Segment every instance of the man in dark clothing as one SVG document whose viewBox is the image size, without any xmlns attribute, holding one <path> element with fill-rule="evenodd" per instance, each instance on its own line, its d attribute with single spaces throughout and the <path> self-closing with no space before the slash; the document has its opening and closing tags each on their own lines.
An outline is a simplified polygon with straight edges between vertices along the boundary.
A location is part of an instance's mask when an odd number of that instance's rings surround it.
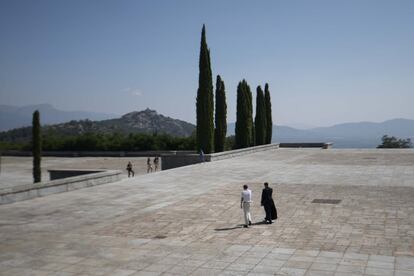
<svg viewBox="0 0 414 276">
<path fill-rule="evenodd" d="M 273 220 L 277 219 L 277 212 L 272 196 L 273 189 L 269 187 L 267 182 L 265 182 L 264 185 L 265 188 L 263 189 L 262 194 L 261 201 L 261 205 L 264 206 L 265 211 L 266 215 L 265 219 L 266 223 L 271 224 Z"/>
</svg>

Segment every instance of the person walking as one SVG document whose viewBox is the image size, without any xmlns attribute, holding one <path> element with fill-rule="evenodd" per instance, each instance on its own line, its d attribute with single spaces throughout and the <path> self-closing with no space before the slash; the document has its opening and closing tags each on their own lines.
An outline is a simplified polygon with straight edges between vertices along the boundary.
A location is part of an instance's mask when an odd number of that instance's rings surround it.
<svg viewBox="0 0 414 276">
<path fill-rule="evenodd" d="M 272 196 L 273 189 L 269 187 L 269 183 L 265 182 L 263 192 L 262 190 L 261 204 L 264 208 L 266 215 L 265 219 L 266 223 L 271 224 L 272 220 L 276 220 L 277 218 L 277 212 Z"/>
<path fill-rule="evenodd" d="M 147 160 L 147 173 L 152 172 L 153 169 L 150 157 L 148 157 Z"/>
<path fill-rule="evenodd" d="M 250 189 L 249 190 L 247 185 L 245 185 L 243 186 L 243 190 L 241 193 L 241 201 L 240 206 L 243 210 L 244 214 L 245 224 L 243 227 L 247 228 L 252 224 L 251 220 L 250 207 L 252 200 L 252 193 Z"/>
<path fill-rule="evenodd" d="M 130 177 L 132 175 L 133 178 L 134 176 L 134 172 L 132 168 L 132 163 L 129 161 L 127 165 L 126 169 L 128 173 L 128 177 Z"/>
<path fill-rule="evenodd" d="M 155 173 L 158 169 L 159 163 L 159 157 L 155 157 L 153 161 L 154 167 L 154 168 Z"/>
</svg>

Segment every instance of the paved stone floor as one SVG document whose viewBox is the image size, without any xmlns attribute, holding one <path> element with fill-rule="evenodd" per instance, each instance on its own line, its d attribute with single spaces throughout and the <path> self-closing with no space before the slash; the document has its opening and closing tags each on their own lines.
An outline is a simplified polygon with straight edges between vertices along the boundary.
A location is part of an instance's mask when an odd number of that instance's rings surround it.
<svg viewBox="0 0 414 276">
<path fill-rule="evenodd" d="M 414 150 L 349 150 L 279 149 L 225 160 L 150 174 L 110 184 L 0 206 L 0 275 L 339 275 L 414 275 Z M 272 225 L 261 224 L 264 214 L 259 202 L 263 181 L 269 181 L 274 190 L 279 219 Z M 241 228 L 242 218 L 239 200 L 241 184 L 249 184 L 253 192 L 253 226 L 247 229 Z M 312 199 L 340 199 L 340 204 L 312 203 Z"/>
</svg>

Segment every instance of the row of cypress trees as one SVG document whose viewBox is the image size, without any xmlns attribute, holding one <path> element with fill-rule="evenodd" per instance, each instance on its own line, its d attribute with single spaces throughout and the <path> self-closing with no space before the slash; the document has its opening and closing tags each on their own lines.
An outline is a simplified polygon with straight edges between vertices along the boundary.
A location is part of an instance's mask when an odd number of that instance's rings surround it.
<svg viewBox="0 0 414 276">
<path fill-rule="evenodd" d="M 223 151 L 227 132 L 227 109 L 224 82 L 218 74 L 216 83 L 215 106 L 216 113 L 213 123 L 213 112 L 214 108 L 212 76 L 210 56 L 210 51 L 207 45 L 205 25 L 203 25 L 201 36 L 199 63 L 199 84 L 196 103 L 197 123 L 196 133 L 198 150 L 203 150 L 204 153 L 219 152 Z M 256 116 L 253 124 L 253 107 L 252 94 L 249 86 L 244 79 L 238 84 L 237 91 L 237 118 L 235 132 L 235 144 L 236 148 L 241 148 L 271 143 L 272 133 L 272 119 L 270 95 L 268 83 L 265 86 L 265 91 L 259 86 L 257 87 L 256 108 Z"/>
<path fill-rule="evenodd" d="M 265 86 L 265 93 L 259 85 L 256 90 L 256 114 L 253 124 L 252 105 L 252 94 L 249 86 L 245 80 L 243 80 L 238 84 L 237 93 L 237 117 L 235 133 L 235 144 L 236 148 L 243 148 L 256 145 L 270 144 L 272 137 L 272 128 L 273 124 L 272 119 L 271 100 L 268 83 Z"/>
<path fill-rule="evenodd" d="M 237 91 L 237 110 L 236 115 L 235 138 L 235 144 L 236 148 L 240 148 L 249 147 L 254 145 L 254 130 L 252 112 L 253 109 L 252 104 L 252 95 L 250 87 L 244 79 L 238 84 Z"/>
</svg>

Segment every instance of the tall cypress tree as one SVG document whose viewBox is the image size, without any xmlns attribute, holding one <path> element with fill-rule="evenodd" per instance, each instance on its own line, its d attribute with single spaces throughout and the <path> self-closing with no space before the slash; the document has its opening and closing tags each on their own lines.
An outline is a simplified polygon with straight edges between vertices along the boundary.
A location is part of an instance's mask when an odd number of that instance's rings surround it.
<svg viewBox="0 0 414 276">
<path fill-rule="evenodd" d="M 244 147 L 246 143 L 245 132 L 246 128 L 245 109 L 245 96 L 243 82 L 239 82 L 237 88 L 237 99 L 236 114 L 235 135 L 235 144 L 236 148 L 242 148 Z"/>
<path fill-rule="evenodd" d="M 33 164 L 33 175 L 34 183 L 41 182 L 41 132 L 40 119 L 40 115 L 38 110 L 37 110 L 33 113 L 32 130 L 32 142 Z"/>
<path fill-rule="evenodd" d="M 253 98 L 252 91 L 246 81 L 246 96 L 248 101 L 247 102 L 247 112 L 249 123 L 250 131 L 249 138 L 250 136 L 249 147 L 254 146 L 254 142 L 255 138 L 254 133 L 253 112 Z"/>
<path fill-rule="evenodd" d="M 266 137 L 265 142 L 266 144 L 270 144 L 272 141 L 272 133 L 273 125 L 272 118 L 272 114 L 271 99 L 269 90 L 269 86 L 266 82 L 265 87 L 265 101 L 266 121 Z"/>
<path fill-rule="evenodd" d="M 243 148 L 248 147 L 253 145 L 253 131 L 252 108 L 252 97 L 251 93 L 250 88 L 245 80 L 239 82 L 237 90 L 237 107 L 235 135 L 235 140 L 236 148 Z"/>
<path fill-rule="evenodd" d="M 248 146 L 254 146 L 255 140 L 255 134 L 253 118 L 253 99 L 251 90 L 249 85 L 245 81 L 245 87 L 246 87 L 245 91 L 247 100 L 246 109 L 247 107 L 247 114 L 249 131 L 248 136 L 249 137 Z"/>
<path fill-rule="evenodd" d="M 196 132 L 198 149 L 202 149 L 206 153 L 212 153 L 214 146 L 214 120 L 213 116 L 214 106 L 213 91 L 212 76 L 210 58 L 210 52 L 207 45 L 206 38 L 205 25 L 203 25 L 201 37 L 199 63 L 199 85 L 197 93 L 196 111 L 197 115 L 197 127 Z"/>
<path fill-rule="evenodd" d="M 255 145 L 262 145 L 266 143 L 266 127 L 267 129 L 266 120 L 266 114 L 265 107 L 264 96 L 262 88 L 259 86 L 257 87 L 256 106 L 256 111 L 254 128 L 255 132 Z"/>
<path fill-rule="evenodd" d="M 227 107 L 226 102 L 225 87 L 224 82 L 218 74 L 216 82 L 216 90 L 215 99 L 216 97 L 215 105 L 216 103 L 215 110 L 215 139 L 214 144 L 215 148 L 215 152 L 220 152 L 224 151 L 224 147 L 227 131 Z"/>
</svg>

